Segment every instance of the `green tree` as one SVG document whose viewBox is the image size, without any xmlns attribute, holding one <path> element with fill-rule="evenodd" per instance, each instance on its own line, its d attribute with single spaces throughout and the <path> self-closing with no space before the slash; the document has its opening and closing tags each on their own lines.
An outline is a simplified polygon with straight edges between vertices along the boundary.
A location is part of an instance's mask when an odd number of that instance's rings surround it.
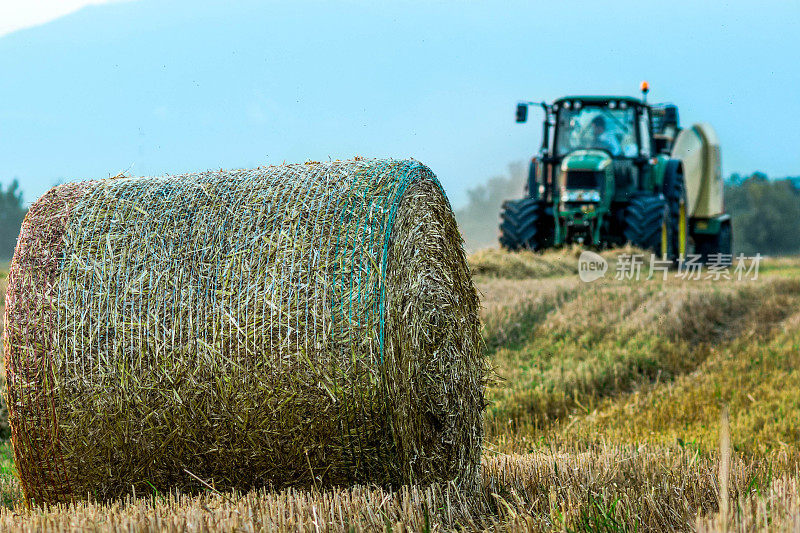
<svg viewBox="0 0 800 533">
<path fill-rule="evenodd" d="M 0 184 L 0 261 L 4 261 L 8 260 L 12 257 L 21 225 L 27 210 L 24 205 L 23 196 L 18 183 L 15 179 L 11 184 L 4 188 Z"/>
<path fill-rule="evenodd" d="M 800 253 L 800 195 L 790 179 L 769 180 L 765 174 L 756 172 L 738 185 L 727 185 L 725 193 L 726 207 L 732 218 L 735 252 L 749 255 L 757 253 L 764 255 L 783 255 Z"/>
</svg>

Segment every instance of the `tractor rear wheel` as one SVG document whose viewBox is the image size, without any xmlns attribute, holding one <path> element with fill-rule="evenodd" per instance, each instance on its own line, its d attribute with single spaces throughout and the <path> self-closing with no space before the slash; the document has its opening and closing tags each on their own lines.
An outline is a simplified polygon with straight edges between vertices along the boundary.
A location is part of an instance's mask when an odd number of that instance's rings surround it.
<svg viewBox="0 0 800 533">
<path fill-rule="evenodd" d="M 662 195 L 643 195 L 632 199 L 624 212 L 624 237 L 626 242 L 632 245 L 646 250 L 650 250 L 657 255 L 662 256 L 662 237 L 668 226 L 668 212 L 666 203 Z"/>
<path fill-rule="evenodd" d="M 523 249 L 537 250 L 542 247 L 542 236 L 539 230 L 544 208 L 538 200 L 530 198 L 516 200 L 510 200 L 503 203 L 501 215 L 500 234 L 499 241 L 502 247 L 511 251 Z"/>
</svg>

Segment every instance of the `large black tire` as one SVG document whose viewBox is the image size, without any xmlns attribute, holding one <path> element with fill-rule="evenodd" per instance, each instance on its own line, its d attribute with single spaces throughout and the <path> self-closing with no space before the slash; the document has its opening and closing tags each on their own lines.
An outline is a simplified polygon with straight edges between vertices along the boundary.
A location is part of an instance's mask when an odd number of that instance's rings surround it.
<svg viewBox="0 0 800 533">
<path fill-rule="evenodd" d="M 632 199 L 624 212 L 623 234 L 626 242 L 643 249 L 650 250 L 657 255 L 661 255 L 662 230 L 668 216 L 666 202 L 662 195 L 643 195 Z"/>
<path fill-rule="evenodd" d="M 709 235 L 695 236 L 696 245 L 695 248 L 696 253 L 700 255 L 703 262 L 707 263 L 712 259 L 720 259 L 718 258 L 709 258 L 713 254 L 717 254 L 732 255 L 732 230 L 729 222 L 723 222 L 720 229 L 720 232 L 715 235 Z M 725 257 L 726 261 L 732 258 Z"/>
<path fill-rule="evenodd" d="M 503 203 L 501 215 L 500 234 L 499 241 L 502 247 L 511 251 L 523 249 L 537 250 L 542 247 L 542 237 L 539 230 L 543 213 L 543 206 L 538 200 L 530 198 L 515 200 L 510 200 Z"/>
<path fill-rule="evenodd" d="M 663 187 L 663 194 L 666 201 L 668 213 L 668 243 L 667 258 L 673 261 L 677 261 L 681 252 L 680 248 L 681 236 L 685 244 L 683 252 L 688 254 L 688 216 L 687 209 L 688 203 L 682 166 L 681 162 L 677 160 L 670 160 L 666 166 Z M 684 222 L 682 228 L 680 222 L 682 205 Z"/>
</svg>

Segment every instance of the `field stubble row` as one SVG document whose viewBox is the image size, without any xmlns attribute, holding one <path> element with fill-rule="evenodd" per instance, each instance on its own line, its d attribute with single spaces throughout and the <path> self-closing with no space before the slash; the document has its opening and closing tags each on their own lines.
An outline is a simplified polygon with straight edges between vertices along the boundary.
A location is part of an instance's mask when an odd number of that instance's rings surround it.
<svg viewBox="0 0 800 533">
<path fill-rule="evenodd" d="M 392 493 L 372 486 L 324 491 L 254 491 L 249 493 L 149 494 L 109 503 L 82 503 L 43 509 L 22 507 L 8 444 L 0 446 L 0 492 L 7 508 L 0 510 L 0 528 L 21 531 L 81 528 L 104 530 L 318 530 L 341 531 L 386 528 L 401 530 L 448 530 L 457 528 L 509 530 L 638 530 L 698 528 L 702 530 L 796 529 L 800 516 L 798 456 L 800 401 L 794 369 L 800 366 L 800 261 L 783 259 L 766 262 L 762 279 L 754 282 L 618 282 L 610 279 L 587 285 L 577 280 L 574 251 L 521 258 L 549 265 L 545 271 L 521 274 L 476 268 L 479 257 L 471 259 L 483 304 L 484 337 L 495 376 L 490 388 L 482 493 L 467 495 L 453 487 L 406 488 Z M 730 408 L 731 454 L 727 517 L 720 516 L 719 419 L 722 405 Z M 503 264 L 521 259 L 491 252 L 492 261 Z"/>
</svg>

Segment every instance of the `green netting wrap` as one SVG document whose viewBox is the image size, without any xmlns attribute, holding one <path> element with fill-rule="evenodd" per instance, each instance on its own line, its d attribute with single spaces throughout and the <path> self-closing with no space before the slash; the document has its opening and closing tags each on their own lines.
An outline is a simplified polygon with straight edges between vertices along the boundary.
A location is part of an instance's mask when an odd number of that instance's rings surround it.
<svg viewBox="0 0 800 533">
<path fill-rule="evenodd" d="M 433 173 L 415 161 L 355 160 L 149 178 L 125 178 L 64 185 L 53 189 L 32 206 L 22 229 L 9 276 L 5 337 L 8 406 L 17 468 L 27 497 L 40 502 L 56 501 L 212 485 L 218 489 L 374 483 L 385 485 L 476 480 L 481 451 L 484 370 L 476 296 L 452 211 Z"/>
</svg>

